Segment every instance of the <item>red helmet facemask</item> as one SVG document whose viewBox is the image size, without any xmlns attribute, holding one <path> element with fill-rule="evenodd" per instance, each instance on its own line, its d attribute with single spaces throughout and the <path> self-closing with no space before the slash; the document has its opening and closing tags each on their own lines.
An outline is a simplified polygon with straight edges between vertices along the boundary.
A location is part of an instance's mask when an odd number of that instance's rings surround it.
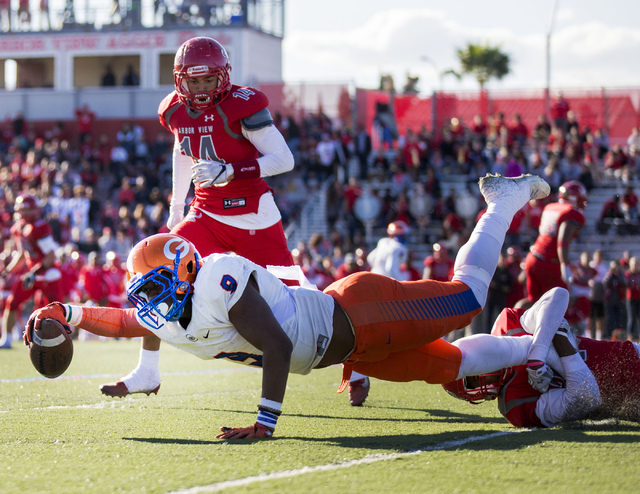
<svg viewBox="0 0 640 494">
<path fill-rule="evenodd" d="M 231 66 L 227 52 L 222 45 L 213 38 L 197 37 L 186 41 L 177 51 L 174 62 L 174 83 L 176 92 L 181 102 L 190 108 L 199 111 L 211 108 L 222 102 L 229 92 L 231 86 L 230 79 Z M 201 93 L 192 93 L 189 89 L 186 79 L 191 78 L 213 77 L 217 77 L 218 83 L 215 89 Z"/>
<path fill-rule="evenodd" d="M 506 368 L 498 371 L 477 376 L 480 386 L 475 388 L 468 388 L 466 384 L 466 378 L 459 379 L 446 384 L 442 384 L 443 388 L 451 395 L 456 398 L 467 401 L 473 404 L 479 404 L 485 401 L 493 400 L 497 398 L 503 384 L 508 380 L 511 368 Z M 487 383 L 488 378 L 493 378 L 498 377 L 497 382 Z"/>
</svg>

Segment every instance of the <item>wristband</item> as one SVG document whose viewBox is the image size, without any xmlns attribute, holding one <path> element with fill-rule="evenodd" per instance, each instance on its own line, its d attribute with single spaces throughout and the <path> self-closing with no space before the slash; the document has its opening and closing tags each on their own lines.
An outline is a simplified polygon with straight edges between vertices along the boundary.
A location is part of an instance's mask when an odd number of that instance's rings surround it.
<svg viewBox="0 0 640 494">
<path fill-rule="evenodd" d="M 542 361 L 538 361 L 540 360 L 536 361 L 528 362 L 526 365 L 527 368 L 537 366 L 543 366 L 546 364 Z"/>
<path fill-rule="evenodd" d="M 260 170 L 260 166 L 257 160 L 248 160 L 237 163 L 233 163 L 232 165 L 234 172 L 234 180 L 240 180 L 255 179 L 260 178 L 261 171 Z"/>
<path fill-rule="evenodd" d="M 258 414 L 256 422 L 269 428 L 275 430 L 278 418 L 281 414 L 281 408 L 282 404 L 278 402 L 264 398 L 261 398 L 258 408 Z"/>
<path fill-rule="evenodd" d="M 64 304 L 63 306 L 65 311 L 65 315 L 67 323 L 73 326 L 79 325 L 82 319 L 83 313 L 83 309 L 79 306 L 75 306 Z"/>
</svg>

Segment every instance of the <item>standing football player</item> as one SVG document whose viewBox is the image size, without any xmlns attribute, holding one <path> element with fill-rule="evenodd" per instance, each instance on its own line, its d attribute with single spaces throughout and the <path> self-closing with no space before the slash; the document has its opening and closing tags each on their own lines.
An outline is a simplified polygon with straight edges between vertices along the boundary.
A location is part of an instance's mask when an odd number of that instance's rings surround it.
<svg viewBox="0 0 640 494">
<path fill-rule="evenodd" d="M 61 284 L 61 272 L 54 264 L 56 260 L 55 250 L 58 246 L 53 238 L 51 228 L 41 217 L 41 212 L 35 197 L 23 193 L 15 199 L 14 210 L 17 221 L 11 228 L 10 233 L 15 240 L 16 250 L 11 261 L 5 270 L 5 274 L 21 273 L 11 287 L 11 292 L 5 303 L 2 324 L 2 333 L 0 337 L 0 348 L 11 348 L 11 336 L 19 311 L 28 300 L 32 299 L 37 290 L 41 290 L 47 303 L 56 300 L 62 300 L 64 296 Z"/>
<path fill-rule="evenodd" d="M 381 274 L 397 280 L 403 279 L 401 272 L 401 265 L 407 262 L 408 256 L 408 250 L 406 246 L 407 241 L 407 237 L 410 232 L 409 226 L 403 221 L 394 221 L 388 225 L 387 232 L 388 236 L 379 240 L 376 246 L 368 255 L 367 261 L 371 267 L 371 273 Z"/>
<path fill-rule="evenodd" d="M 550 289 L 559 286 L 567 289 L 572 280 L 572 274 L 569 262 L 570 246 L 572 241 L 577 235 L 579 230 L 585 223 L 584 209 L 587 203 L 587 191 L 581 183 L 576 181 L 570 181 L 561 185 L 559 189 L 559 199 L 557 203 L 549 204 L 544 208 L 539 229 L 539 236 L 526 257 L 525 266 L 528 300 L 534 302 Z"/>
<path fill-rule="evenodd" d="M 213 38 L 197 37 L 186 41 L 176 52 L 173 72 L 175 88 L 161 103 L 158 110 L 160 123 L 174 135 L 172 193 L 168 226 L 171 231 L 191 241 L 204 257 L 213 253 L 234 252 L 260 265 L 292 266 L 293 261 L 287 246 L 280 214 L 274 200 L 273 191 L 262 178 L 293 170 L 294 159 L 284 138 L 274 125 L 269 111 L 267 97 L 257 89 L 233 85 L 230 81 L 231 64 L 225 48 Z M 123 397 L 131 393 L 157 393 L 161 381 L 158 367 L 160 339 L 152 335 L 143 338 L 139 366 L 120 381 L 100 386 L 104 395 Z M 190 205 L 189 213 L 184 217 L 185 203 L 192 180 L 195 186 L 195 198 Z"/>
</svg>

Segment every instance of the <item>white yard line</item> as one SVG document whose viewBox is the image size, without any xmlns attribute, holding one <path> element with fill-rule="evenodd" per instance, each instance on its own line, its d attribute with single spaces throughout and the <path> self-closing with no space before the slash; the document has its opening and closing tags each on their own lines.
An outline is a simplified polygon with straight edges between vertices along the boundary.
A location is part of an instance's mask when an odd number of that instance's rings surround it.
<svg viewBox="0 0 640 494">
<path fill-rule="evenodd" d="M 367 456 L 361 459 L 335 463 L 313 467 L 304 467 L 299 469 L 258 475 L 241 479 L 225 481 L 204 486 L 199 486 L 171 492 L 167 494 L 196 494 L 206 492 L 213 492 L 234 487 L 240 487 L 259 482 L 277 479 L 296 477 L 301 475 L 323 471 L 328 471 L 355 466 L 417 455 L 426 452 L 456 447 L 472 442 L 490 439 L 505 435 L 515 434 L 523 432 L 529 432 L 537 429 L 520 429 L 503 431 L 477 436 L 473 436 L 458 440 L 449 441 L 424 448 L 424 449 L 402 453 L 382 454 Z"/>
<path fill-rule="evenodd" d="M 44 381 L 52 383 L 71 380 L 92 379 L 100 379 L 117 378 L 121 377 L 121 374 L 92 374 L 90 375 L 85 375 L 63 376 L 53 379 L 37 376 L 39 377 L 32 377 L 8 379 L 0 379 L 0 384 L 5 383 L 36 382 L 39 381 Z M 196 374 L 228 373 L 256 371 L 261 369 L 256 368 L 249 368 L 245 369 L 211 369 L 188 371 L 164 372 L 160 376 L 198 375 Z"/>
</svg>

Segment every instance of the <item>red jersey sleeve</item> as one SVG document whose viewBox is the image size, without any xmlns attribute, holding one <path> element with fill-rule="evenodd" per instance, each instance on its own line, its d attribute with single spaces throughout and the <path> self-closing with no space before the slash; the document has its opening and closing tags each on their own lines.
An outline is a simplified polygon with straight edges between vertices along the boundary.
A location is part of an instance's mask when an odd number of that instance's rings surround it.
<svg viewBox="0 0 640 494">
<path fill-rule="evenodd" d="M 565 218 L 564 216 L 563 221 L 573 221 L 577 223 L 582 227 L 585 223 L 586 222 L 584 214 L 576 208 L 572 208 L 571 210 L 567 212 Z"/>
<path fill-rule="evenodd" d="M 495 323 L 491 334 L 495 336 L 502 336 L 508 334 L 517 334 L 513 331 L 519 329 L 523 332 L 520 321 L 520 318 L 525 311 L 525 309 L 519 309 L 505 308 L 499 315 Z"/>
<path fill-rule="evenodd" d="M 158 111 L 159 118 L 161 125 L 171 132 L 173 133 L 172 129 L 169 122 L 171 114 L 172 114 L 180 103 L 177 95 L 175 91 L 173 91 L 162 100 L 159 106 Z"/>
<path fill-rule="evenodd" d="M 269 102 L 267 96 L 257 89 L 249 87 L 244 87 L 233 85 L 229 94 L 222 104 L 226 115 L 230 122 L 234 122 L 253 115 L 268 107 Z"/>
</svg>

